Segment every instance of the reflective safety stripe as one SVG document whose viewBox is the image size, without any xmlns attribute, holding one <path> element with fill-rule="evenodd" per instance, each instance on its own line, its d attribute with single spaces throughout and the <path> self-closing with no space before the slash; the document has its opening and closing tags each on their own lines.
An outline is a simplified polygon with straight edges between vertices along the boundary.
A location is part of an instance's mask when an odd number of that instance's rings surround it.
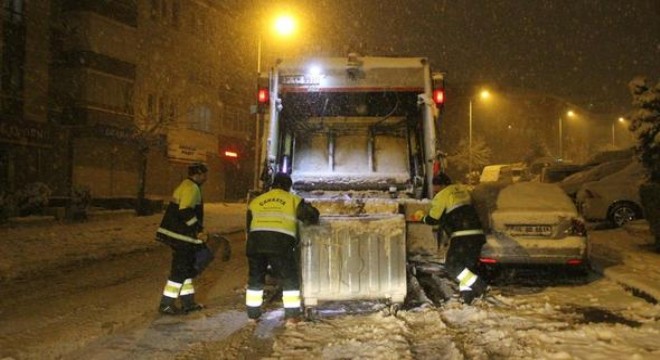
<svg viewBox="0 0 660 360">
<path fill-rule="evenodd" d="M 175 239 L 179 240 L 196 244 L 202 244 L 203 242 L 201 240 L 187 236 L 176 233 L 161 227 L 159 227 L 157 231 L 157 232 L 168 236 Z"/>
<path fill-rule="evenodd" d="M 186 225 L 189 226 L 191 226 L 198 222 L 198 221 L 197 217 L 193 217 L 193 218 L 187 221 L 186 220 Z"/>
<path fill-rule="evenodd" d="M 251 307 L 260 307 L 263 303 L 263 295 L 264 291 L 262 290 L 253 290 L 247 289 L 246 294 L 246 306 Z"/>
<path fill-rule="evenodd" d="M 286 213 L 278 212 L 273 212 L 263 211 L 256 214 L 255 213 L 255 218 L 261 218 L 259 217 L 269 218 L 282 219 L 292 221 L 296 221 L 297 219 L 295 215 L 291 215 Z"/>
<path fill-rule="evenodd" d="M 173 298 L 178 298 L 180 292 L 183 285 L 183 284 L 178 283 L 171 281 L 168 280 L 165 287 L 164 286 L 163 295 L 165 296 Z"/>
<path fill-rule="evenodd" d="M 181 296 L 186 295 L 194 294 L 195 292 L 192 280 L 191 278 L 185 280 L 181 289 L 180 294 Z"/>
<path fill-rule="evenodd" d="M 283 291 L 282 296 L 283 304 L 284 308 L 300 308 L 301 306 L 301 300 L 300 291 L 298 290 L 290 290 L 286 291 Z"/>
<path fill-rule="evenodd" d="M 277 232 L 285 234 L 292 236 L 297 236 L 295 232 L 288 231 L 284 229 L 276 227 L 268 227 L 262 226 L 260 227 L 254 227 L 250 229 L 250 232 L 259 231 L 270 231 Z"/>
<path fill-rule="evenodd" d="M 471 230 L 461 230 L 454 232 L 450 235 L 450 238 L 452 238 L 460 236 L 466 236 L 471 235 L 484 234 L 483 230 L 479 229 L 475 229 Z"/>
<path fill-rule="evenodd" d="M 472 290 L 471 287 L 477 280 L 478 276 L 470 271 L 470 270 L 466 268 L 457 276 L 457 280 L 459 281 L 459 290 L 462 291 L 467 291 Z"/>
<path fill-rule="evenodd" d="M 461 207 L 465 205 L 469 205 L 469 203 L 465 202 L 461 203 L 454 204 L 453 206 L 447 208 L 445 213 L 447 214 L 456 209 L 457 208 Z"/>
</svg>

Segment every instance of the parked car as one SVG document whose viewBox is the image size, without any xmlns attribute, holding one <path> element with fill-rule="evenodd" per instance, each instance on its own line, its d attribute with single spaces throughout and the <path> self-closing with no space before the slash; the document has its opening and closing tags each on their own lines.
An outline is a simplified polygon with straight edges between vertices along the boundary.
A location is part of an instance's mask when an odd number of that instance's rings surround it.
<svg viewBox="0 0 660 360">
<path fill-rule="evenodd" d="M 577 192 L 576 201 L 581 214 L 585 219 L 593 221 L 609 221 L 612 225 L 619 227 L 632 220 L 643 218 L 643 212 L 638 188 L 648 174 L 642 165 L 636 160 L 618 172 L 604 177 L 597 181 L 585 183 Z"/>
<path fill-rule="evenodd" d="M 497 165 L 491 165 L 485 166 L 483 170 L 479 179 L 480 183 L 491 182 L 513 182 L 513 170 L 511 165 L 507 164 L 499 164 Z"/>
<path fill-rule="evenodd" d="M 555 183 L 561 181 L 565 178 L 571 175 L 584 170 L 587 166 L 579 164 L 572 164 L 561 163 L 549 166 L 542 169 L 540 178 L 540 182 L 549 183 Z"/>
<path fill-rule="evenodd" d="M 599 180 L 604 177 L 617 172 L 621 170 L 632 162 L 632 158 L 624 160 L 617 160 L 606 162 L 573 174 L 565 178 L 557 184 L 574 200 L 578 191 L 585 183 Z"/>
<path fill-rule="evenodd" d="M 575 174 L 586 171 L 592 168 L 608 162 L 624 160 L 631 161 L 633 156 L 633 151 L 632 147 L 627 149 L 601 151 L 596 153 L 583 163 L 578 164 L 566 163 L 556 163 L 543 168 L 541 172 L 540 181 L 543 182 L 552 183 L 559 182 Z"/>
<path fill-rule="evenodd" d="M 517 265 L 538 264 L 564 265 L 581 269 L 587 266 L 587 238 L 584 223 L 571 199 L 557 185 L 535 182 L 521 182 L 503 188 L 498 194 L 496 204 L 489 216 L 490 221 L 487 242 L 482 248 L 480 262 L 482 266 L 491 267 L 503 264 Z"/>
</svg>

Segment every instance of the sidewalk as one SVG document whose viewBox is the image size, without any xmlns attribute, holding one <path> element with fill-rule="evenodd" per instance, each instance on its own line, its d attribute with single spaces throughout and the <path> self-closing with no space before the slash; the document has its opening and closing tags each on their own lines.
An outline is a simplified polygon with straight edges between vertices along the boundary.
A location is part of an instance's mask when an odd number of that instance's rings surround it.
<svg viewBox="0 0 660 360">
<path fill-rule="evenodd" d="M 0 228 L 0 282 L 7 281 L 50 269 L 78 264 L 137 251 L 143 251 L 162 245 L 154 240 L 154 235 L 163 214 L 144 217 L 128 216 L 124 213 L 118 213 L 115 217 L 106 215 L 101 218 L 83 223 L 63 224 L 52 222 L 48 225 L 30 226 L 21 226 L 14 228 Z M 597 272 L 631 290 L 634 294 L 656 303 L 660 298 L 660 255 L 652 251 L 652 239 L 647 222 L 642 220 L 633 222 L 621 229 L 590 231 L 590 235 L 592 265 Z M 246 205 L 242 203 L 214 203 L 205 205 L 205 225 L 208 232 L 230 233 L 244 230 L 245 218 Z"/>
<path fill-rule="evenodd" d="M 591 246 L 590 255 L 592 266 L 595 270 L 631 291 L 636 295 L 642 297 L 651 302 L 656 303 L 660 300 L 660 254 L 653 251 L 653 237 L 650 232 L 648 222 L 644 220 L 640 220 L 629 223 L 624 228 L 595 231 L 589 233 Z"/>
<path fill-rule="evenodd" d="M 7 281 L 37 273 L 50 269 L 75 265 L 132 252 L 143 251 L 163 245 L 155 240 L 155 233 L 162 217 L 162 213 L 144 217 L 130 216 L 122 209 L 113 214 L 107 213 L 84 223 L 59 223 L 53 220 L 47 222 L 42 219 L 34 219 L 31 225 L 30 219 L 26 219 L 20 227 L 0 227 L 0 282 Z M 205 227 L 208 232 L 229 233 L 243 230 L 245 226 L 245 215 L 246 205 L 242 203 L 214 203 L 205 205 Z"/>
</svg>

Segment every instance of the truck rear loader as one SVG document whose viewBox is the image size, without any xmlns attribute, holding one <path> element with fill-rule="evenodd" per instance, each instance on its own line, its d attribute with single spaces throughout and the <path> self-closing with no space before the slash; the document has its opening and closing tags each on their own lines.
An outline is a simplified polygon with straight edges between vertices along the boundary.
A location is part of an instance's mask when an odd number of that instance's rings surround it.
<svg viewBox="0 0 660 360">
<path fill-rule="evenodd" d="M 415 254 L 436 253 L 437 244 L 430 227 L 412 220 L 412 214 L 418 210 L 427 210 L 433 195 L 431 182 L 436 165 L 436 124 L 439 119 L 443 82 L 442 73 L 432 73 L 428 60 L 422 57 L 361 57 L 351 53 L 348 57 L 339 57 L 279 60 L 269 73 L 266 86 L 259 95 L 267 104 L 264 108 L 265 131 L 261 138 L 260 170 L 263 189 L 268 189 L 274 173 L 288 172 L 293 180 L 292 190 L 321 210 L 320 224 L 300 227 L 301 249 L 302 296 L 305 310 L 312 309 L 324 301 L 384 299 L 394 306 L 401 304 L 406 296 L 406 274 L 407 258 Z"/>
</svg>

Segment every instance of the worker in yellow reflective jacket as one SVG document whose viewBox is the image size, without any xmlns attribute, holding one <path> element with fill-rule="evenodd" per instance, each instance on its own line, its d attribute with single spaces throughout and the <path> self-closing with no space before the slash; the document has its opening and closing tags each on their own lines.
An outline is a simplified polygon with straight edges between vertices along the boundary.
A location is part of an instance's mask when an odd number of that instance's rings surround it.
<svg viewBox="0 0 660 360">
<path fill-rule="evenodd" d="M 183 180 L 174 191 L 173 196 L 167 207 L 164 215 L 156 234 L 156 239 L 172 247 L 172 258 L 170 274 L 162 295 L 159 308 L 159 312 L 166 315 L 176 315 L 201 310 L 203 306 L 195 302 L 194 297 L 195 290 L 193 284 L 193 278 L 199 273 L 195 268 L 195 256 L 198 250 L 205 246 L 206 236 L 204 232 L 203 221 L 204 212 L 201 185 L 206 181 L 208 169 L 203 163 L 193 163 L 188 168 L 188 178 Z M 177 307 L 175 303 L 179 296 L 182 304 L 182 308 Z"/>
<path fill-rule="evenodd" d="M 428 215 L 417 214 L 426 225 L 439 225 L 441 231 L 445 231 L 451 240 L 446 254 L 445 267 L 450 276 L 458 281 L 460 294 L 464 302 L 470 304 L 477 297 L 483 294 L 487 288 L 486 284 L 476 273 L 476 269 L 481 250 L 486 241 L 482 225 L 475 208 L 472 203 L 470 192 L 467 187 L 461 184 L 453 184 L 450 178 L 444 173 L 440 173 L 433 178 L 433 189 L 436 194 L 432 200 L 431 207 Z"/>
<path fill-rule="evenodd" d="M 289 322 L 295 322 L 300 319 L 301 311 L 301 302 L 299 264 L 296 249 L 298 245 L 298 222 L 313 223 L 319 222 L 319 211 L 301 197 L 290 192 L 292 185 L 292 178 L 287 173 L 277 173 L 274 177 L 271 190 L 256 197 L 249 203 L 247 213 L 247 234 L 246 254 L 248 259 L 249 271 L 246 298 L 247 314 L 250 319 L 257 320 L 261 315 L 266 274 L 269 265 L 282 288 L 282 299 L 285 312 L 285 319 Z"/>
</svg>

